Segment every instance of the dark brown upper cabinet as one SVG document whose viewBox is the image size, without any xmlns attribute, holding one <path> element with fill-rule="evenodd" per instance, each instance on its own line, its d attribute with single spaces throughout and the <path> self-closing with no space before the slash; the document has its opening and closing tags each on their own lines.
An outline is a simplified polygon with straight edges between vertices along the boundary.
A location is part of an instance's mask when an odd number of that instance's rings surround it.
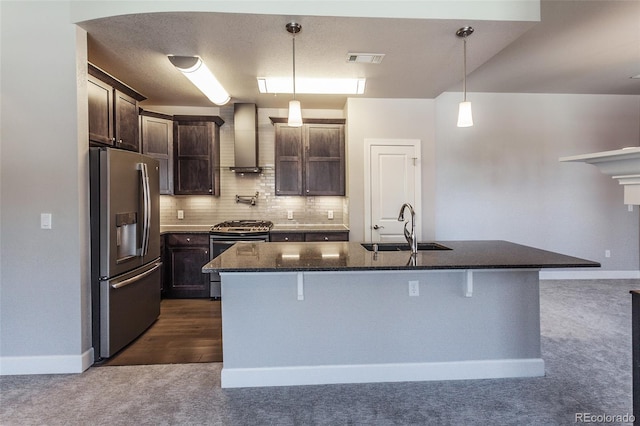
<svg viewBox="0 0 640 426">
<path fill-rule="evenodd" d="M 309 124 L 304 126 L 305 154 L 305 195 L 345 195 L 345 148 L 344 125 L 336 124 Z"/>
<path fill-rule="evenodd" d="M 275 179 L 276 195 L 297 195 L 314 196 L 331 195 L 345 195 L 345 151 L 344 120 L 338 120 L 337 124 L 329 120 L 309 120 L 301 127 L 290 127 L 280 120 L 271 118 L 276 127 L 275 158 Z"/>
<path fill-rule="evenodd" d="M 292 127 L 282 124 L 277 124 L 275 131 L 275 181 L 276 195 L 303 195 L 303 127 Z"/>
<path fill-rule="evenodd" d="M 91 64 L 88 64 L 88 82 L 87 86 L 89 129 L 89 141 L 91 145 L 108 146 L 139 152 L 139 132 L 138 103 L 146 98 L 123 83 Z"/>
<path fill-rule="evenodd" d="M 173 134 L 173 116 L 157 113 L 150 111 L 140 111 L 141 131 L 142 153 L 158 160 L 160 167 L 160 194 L 167 195 L 173 194 Z"/>
<path fill-rule="evenodd" d="M 224 122 L 219 116 L 174 116 L 174 195 L 220 195 L 220 155 L 219 128 Z"/>
<path fill-rule="evenodd" d="M 88 83 L 87 92 L 88 96 L 89 126 L 89 142 L 113 146 L 114 141 L 113 108 L 113 88 L 107 84 L 91 76 L 88 76 Z"/>
</svg>

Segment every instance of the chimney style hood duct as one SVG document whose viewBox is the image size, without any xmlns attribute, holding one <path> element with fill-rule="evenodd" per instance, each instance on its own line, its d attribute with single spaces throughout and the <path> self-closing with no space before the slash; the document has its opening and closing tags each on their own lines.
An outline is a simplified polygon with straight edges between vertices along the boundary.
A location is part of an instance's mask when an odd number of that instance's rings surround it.
<svg viewBox="0 0 640 426">
<path fill-rule="evenodd" d="M 261 173 L 262 168 L 258 166 L 258 136 L 257 113 L 257 105 L 248 103 L 234 103 L 234 151 L 235 165 L 229 168 L 238 173 Z"/>
</svg>

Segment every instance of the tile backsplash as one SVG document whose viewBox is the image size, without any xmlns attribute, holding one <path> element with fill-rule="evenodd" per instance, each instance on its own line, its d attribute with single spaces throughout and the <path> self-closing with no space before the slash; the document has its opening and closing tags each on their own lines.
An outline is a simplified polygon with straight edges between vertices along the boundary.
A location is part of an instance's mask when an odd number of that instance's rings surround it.
<svg viewBox="0 0 640 426">
<path fill-rule="evenodd" d="M 224 220 L 243 219 L 255 219 L 270 220 L 277 224 L 348 224 L 345 220 L 346 200 L 342 197 L 292 197 L 274 196 L 273 192 L 267 194 L 260 192 L 255 206 L 235 202 L 235 194 L 229 197 L 193 196 L 160 196 L 161 225 L 213 225 Z M 178 210 L 183 210 L 184 219 L 178 219 Z M 333 213 L 333 220 L 328 219 L 328 213 L 331 209 Z M 293 219 L 287 219 L 288 210 L 293 213 Z M 240 195 L 253 195 L 241 193 Z"/>
<path fill-rule="evenodd" d="M 174 196 L 164 195 L 160 197 L 161 225 L 213 225 L 224 220 L 245 219 L 257 219 L 270 220 L 277 224 L 348 224 L 348 208 L 347 197 L 327 196 L 306 197 L 300 196 L 274 196 L 275 182 L 274 158 L 275 146 L 275 131 L 268 116 L 282 116 L 281 110 L 273 109 L 258 109 L 259 164 L 263 169 L 262 174 L 237 174 L 229 169 L 234 163 L 234 151 L 233 105 L 219 108 L 219 115 L 226 122 L 220 129 L 220 196 Z M 258 192 L 255 206 L 236 202 L 236 195 L 249 197 L 254 196 Z M 178 209 L 183 211 L 184 219 L 178 219 Z M 287 219 L 288 210 L 293 213 L 293 219 Z M 328 211 L 333 211 L 333 219 L 328 219 Z"/>
</svg>

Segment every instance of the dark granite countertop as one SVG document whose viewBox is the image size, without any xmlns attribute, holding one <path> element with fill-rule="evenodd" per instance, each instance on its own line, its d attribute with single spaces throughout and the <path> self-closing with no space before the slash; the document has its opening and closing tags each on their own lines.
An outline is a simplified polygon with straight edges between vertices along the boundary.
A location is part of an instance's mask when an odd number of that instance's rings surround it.
<svg viewBox="0 0 640 426">
<path fill-rule="evenodd" d="M 521 269 L 599 267 L 600 263 L 505 241 L 488 241 L 437 241 L 452 250 L 437 250 L 421 251 L 413 258 L 409 251 L 380 252 L 376 253 L 365 250 L 358 242 L 307 242 L 293 243 L 289 242 L 249 243 L 236 244 L 202 268 L 203 272 L 269 272 L 294 271 L 409 270 L 466 269 Z"/>
</svg>

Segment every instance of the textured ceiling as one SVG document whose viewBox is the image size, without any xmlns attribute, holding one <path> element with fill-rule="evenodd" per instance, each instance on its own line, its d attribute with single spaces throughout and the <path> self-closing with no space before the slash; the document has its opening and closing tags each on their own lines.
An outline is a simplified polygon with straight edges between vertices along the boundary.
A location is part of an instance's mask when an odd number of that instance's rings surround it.
<svg viewBox="0 0 640 426">
<path fill-rule="evenodd" d="M 468 91 L 492 92 L 581 93 L 640 94 L 640 81 L 627 78 L 640 73 L 640 1 L 542 1 L 542 23 L 514 22 L 299 16 L 295 20 L 302 24 L 302 32 L 296 36 L 296 72 L 298 77 L 367 77 L 365 98 L 434 98 L 446 90 L 460 90 L 462 75 L 462 42 L 454 34 L 460 26 L 471 25 L 477 30 L 468 40 Z M 279 15 L 233 14 L 202 12 L 172 12 L 118 16 L 84 22 L 79 25 L 88 31 L 90 61 L 136 89 L 148 98 L 147 104 L 164 105 L 212 106 L 210 102 L 193 87 L 167 60 L 167 54 L 200 55 L 232 96 L 232 102 L 252 102 L 261 107 L 285 107 L 290 96 L 258 94 L 256 80 L 258 76 L 290 76 L 292 65 L 291 35 L 284 28 L 291 18 Z M 343 108 L 347 96 L 297 95 L 304 108 Z M 386 53 L 384 60 L 380 65 L 346 63 L 347 52 Z"/>
</svg>

